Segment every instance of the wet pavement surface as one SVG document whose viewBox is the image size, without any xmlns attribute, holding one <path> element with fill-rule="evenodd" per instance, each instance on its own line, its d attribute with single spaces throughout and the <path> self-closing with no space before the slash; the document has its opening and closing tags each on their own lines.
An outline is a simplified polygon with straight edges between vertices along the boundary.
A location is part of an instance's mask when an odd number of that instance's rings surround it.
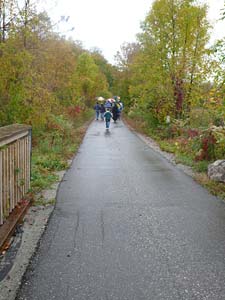
<svg viewBox="0 0 225 300">
<path fill-rule="evenodd" d="M 100 121 L 96 121 L 91 124 L 79 151 L 70 169 L 66 174 L 58 192 L 57 203 L 46 231 L 42 238 L 38 249 L 24 277 L 17 299 L 38 300 L 64 299 L 73 300 L 169 300 L 194 299 L 225 300 L 225 205 L 221 200 L 210 195 L 207 191 L 153 150 L 126 128 L 122 122 L 112 124 L 109 132 L 105 131 L 104 124 Z"/>
</svg>

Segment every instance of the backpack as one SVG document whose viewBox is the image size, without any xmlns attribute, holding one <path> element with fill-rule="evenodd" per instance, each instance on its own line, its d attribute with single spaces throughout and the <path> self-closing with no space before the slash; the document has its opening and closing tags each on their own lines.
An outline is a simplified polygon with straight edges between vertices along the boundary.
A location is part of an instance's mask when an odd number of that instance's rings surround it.
<svg viewBox="0 0 225 300">
<path fill-rule="evenodd" d="M 108 111 L 107 111 L 104 116 L 106 121 L 108 121 L 106 122 L 110 121 L 111 117 L 111 113 Z"/>
</svg>

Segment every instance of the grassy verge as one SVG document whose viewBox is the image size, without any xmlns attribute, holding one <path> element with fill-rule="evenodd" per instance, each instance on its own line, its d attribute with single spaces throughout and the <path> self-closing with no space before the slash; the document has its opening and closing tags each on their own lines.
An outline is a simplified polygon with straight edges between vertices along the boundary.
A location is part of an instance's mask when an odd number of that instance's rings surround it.
<svg viewBox="0 0 225 300">
<path fill-rule="evenodd" d="M 207 173 L 207 169 L 210 162 L 205 160 L 197 161 L 194 158 L 192 154 L 192 149 L 188 148 L 188 144 L 183 147 L 179 146 L 182 144 L 177 138 L 163 138 L 157 135 L 157 130 L 153 130 L 146 125 L 146 123 L 141 120 L 130 118 L 128 116 L 124 116 L 126 122 L 133 128 L 138 132 L 146 135 L 154 139 L 160 146 L 161 150 L 175 154 L 175 159 L 176 163 L 180 163 L 191 167 L 195 173 L 194 178 L 195 180 L 209 190 L 212 194 L 221 198 L 225 200 L 225 184 L 213 181 L 208 178 Z"/>
<path fill-rule="evenodd" d="M 210 180 L 205 172 L 200 172 L 202 173 L 196 173 L 194 179 L 195 177 L 195 180 L 209 190 L 213 195 L 218 196 L 224 200 L 225 200 L 225 184 L 223 183 L 218 182 Z"/>
<path fill-rule="evenodd" d="M 34 195 L 45 189 L 49 188 L 52 184 L 58 180 L 57 171 L 65 170 L 68 166 L 68 160 L 72 158 L 78 149 L 81 142 L 86 131 L 87 126 L 92 117 L 93 113 L 92 111 L 85 111 L 72 120 L 67 119 L 63 116 L 54 117 L 48 125 L 48 127 L 44 130 L 34 130 L 33 137 L 31 183 L 31 191 Z"/>
</svg>

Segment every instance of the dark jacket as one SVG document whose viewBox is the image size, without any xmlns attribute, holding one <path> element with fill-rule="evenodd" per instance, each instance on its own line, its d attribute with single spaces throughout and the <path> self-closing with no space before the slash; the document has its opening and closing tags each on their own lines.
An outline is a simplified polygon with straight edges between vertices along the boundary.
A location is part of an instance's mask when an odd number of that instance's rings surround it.
<svg viewBox="0 0 225 300">
<path fill-rule="evenodd" d="M 118 115 L 119 113 L 117 105 L 114 105 L 112 109 L 113 119 L 115 122 L 118 118 Z"/>
<path fill-rule="evenodd" d="M 112 116 L 111 112 L 110 111 L 106 111 L 104 115 L 104 117 L 106 121 L 110 121 L 110 120 Z"/>
<path fill-rule="evenodd" d="M 100 111 L 100 105 L 99 104 L 95 104 L 94 109 L 96 111 Z"/>
<path fill-rule="evenodd" d="M 103 104 L 101 104 L 100 109 L 100 113 L 105 113 L 106 110 Z"/>
</svg>

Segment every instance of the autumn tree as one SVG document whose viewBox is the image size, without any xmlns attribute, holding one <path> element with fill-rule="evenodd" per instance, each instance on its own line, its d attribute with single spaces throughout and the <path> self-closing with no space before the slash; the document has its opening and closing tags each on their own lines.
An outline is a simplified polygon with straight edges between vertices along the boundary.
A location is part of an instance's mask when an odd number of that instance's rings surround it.
<svg viewBox="0 0 225 300">
<path fill-rule="evenodd" d="M 104 74 L 107 80 L 109 88 L 109 92 L 110 90 L 112 93 L 112 89 L 114 84 L 115 77 L 114 79 L 113 73 L 115 68 L 109 63 L 107 61 L 102 54 L 101 50 L 97 49 L 99 48 L 94 48 L 90 51 L 92 58 L 93 58 L 95 63 L 99 68 L 99 69 L 103 75 Z M 104 96 L 106 97 L 110 97 L 110 94 L 108 94 Z"/>
<path fill-rule="evenodd" d="M 24 21 L 17 20 L 13 31 L 9 32 L 5 41 L 0 46 L 1 53 L 0 62 L 1 73 L 0 74 L 0 102 L 1 106 L 0 121 L 2 125 L 15 122 L 24 123 L 29 123 L 35 126 L 40 126 L 45 124 L 52 113 L 61 113 L 66 105 L 71 104 L 75 97 L 71 93 L 72 78 L 74 72 L 76 60 L 75 43 L 70 43 L 53 32 L 50 20 L 46 13 L 35 14 L 33 10 L 29 15 L 29 21 L 26 26 L 26 38 L 24 41 Z"/>
<path fill-rule="evenodd" d="M 132 75 L 132 83 L 130 87 L 131 97 L 138 98 L 140 102 L 144 103 L 146 107 L 154 113 L 162 120 L 167 113 L 176 117 L 181 117 L 184 113 L 188 113 L 193 103 L 197 101 L 199 87 L 204 79 L 204 56 L 206 53 L 206 46 L 208 39 L 208 31 L 209 25 L 206 18 L 207 7 L 204 5 L 196 5 L 195 1 L 187 0 L 183 1 L 179 0 L 156 0 L 142 25 L 142 32 L 138 36 L 140 51 L 135 55 L 133 64 L 131 65 Z"/>
<path fill-rule="evenodd" d="M 13 28 L 13 25 L 16 21 L 17 16 L 19 12 L 19 11 L 16 4 L 17 4 L 15 0 L 1 0 L 0 3 L 0 43 L 5 42 L 7 38 L 9 35 L 10 30 Z"/>
<path fill-rule="evenodd" d="M 104 95 L 107 91 L 108 89 L 108 85 L 107 80 L 104 74 L 100 71 L 99 67 L 95 64 L 94 60 L 90 54 L 86 52 L 83 52 L 78 58 L 78 60 L 76 70 L 76 79 L 78 86 L 80 95 L 88 105 L 92 105 L 91 104 L 96 97 L 96 96 L 100 95 Z"/>
<path fill-rule="evenodd" d="M 137 56 L 140 52 L 140 45 L 137 43 L 123 43 L 120 48 L 120 51 L 118 51 L 115 57 L 116 64 L 117 68 L 114 72 L 115 74 L 114 90 L 119 94 L 125 103 L 126 106 L 130 106 L 132 102 L 132 100 L 130 96 L 130 88 L 131 84 L 132 72 L 134 66 L 136 54 Z"/>
<path fill-rule="evenodd" d="M 0 125 L 10 124 L 15 122 L 32 124 L 35 128 L 40 127 L 44 128 L 54 116 L 66 113 L 72 107 L 90 105 L 97 96 L 101 95 L 106 97 L 110 95 L 109 86 L 112 82 L 111 67 L 100 53 L 85 50 L 80 42 L 68 40 L 59 33 L 55 32 L 54 25 L 46 12 L 37 12 L 35 5 L 38 2 L 29 0 L 20 1 L 12 0 L 0 0 L 0 104 L 1 108 L 0 115 Z M 68 17 L 62 17 L 59 22 L 67 22 Z"/>
</svg>

